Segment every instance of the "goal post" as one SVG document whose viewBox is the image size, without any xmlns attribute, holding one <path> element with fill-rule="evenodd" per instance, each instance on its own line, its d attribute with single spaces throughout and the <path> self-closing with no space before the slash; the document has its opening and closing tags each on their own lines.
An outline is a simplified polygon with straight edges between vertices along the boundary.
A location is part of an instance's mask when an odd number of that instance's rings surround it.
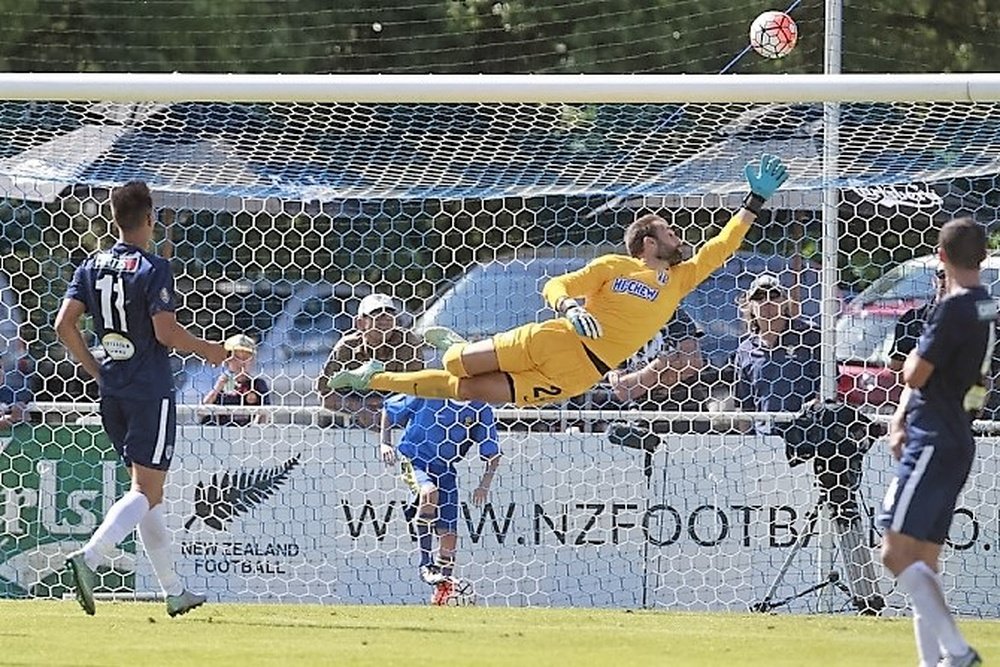
<svg viewBox="0 0 1000 667">
<path fill-rule="evenodd" d="M 547 74 L 543 75 L 383 74 L 298 75 L 109 73 L 0 73 L 0 100 L 98 100 L 118 102 L 195 102 L 446 103 L 671 103 L 746 102 L 769 103 L 813 102 L 995 102 L 1000 100 L 1000 73 L 946 74 L 857 74 L 657 75 Z"/>
<path fill-rule="evenodd" d="M 32 401 L 31 418 L 0 435 L 0 596 L 61 596 L 67 591 L 61 558 L 88 537 L 126 482 L 96 415 L 96 391 L 56 342 L 51 325 L 76 263 L 114 239 L 108 198 L 111 187 L 136 178 L 150 183 L 159 220 L 156 247 L 172 261 L 182 323 L 212 340 L 246 332 L 259 344 L 254 371 L 269 382 L 269 407 L 201 406 L 219 374 L 192 358 L 175 357 L 180 433 L 166 497 L 184 583 L 218 601 L 422 603 L 431 591 L 418 577 L 416 546 L 405 517 L 410 499 L 395 470 L 379 460 L 373 397 L 318 395 L 317 385 L 332 345 L 361 323 L 359 302 L 374 292 L 393 298 L 400 328 L 448 325 L 473 339 L 554 315 L 538 297 L 542 281 L 622 248 L 624 227 L 644 211 L 662 214 L 694 248 L 714 236 L 747 191 L 743 166 L 767 151 L 785 159 L 791 175 L 733 257 L 680 304 L 694 324 L 659 335 L 629 369 L 694 343 L 698 360 L 680 383 L 621 399 L 606 382 L 571 402 L 544 409 L 497 409 L 503 461 L 484 506 L 470 499 L 484 466 L 473 453 L 459 464 L 458 571 L 481 604 L 611 606 L 722 610 L 858 611 L 878 597 L 890 614 L 906 605 L 876 566 L 874 514 L 893 471 L 874 436 L 855 439 L 846 474 L 855 502 L 848 520 L 832 511 L 818 483 L 844 451 L 817 448 L 802 466 L 781 435 L 763 435 L 755 422 L 789 424 L 797 412 L 759 413 L 739 408 L 730 361 L 749 324 L 737 303 L 763 273 L 775 276 L 795 315 L 819 328 L 826 386 L 875 422 L 884 421 L 900 390 L 887 362 L 896 318 L 931 297 L 936 229 L 951 216 L 970 215 L 996 235 L 1000 204 L 1000 75 L 846 75 L 620 76 L 0 74 L 0 336 L 4 378 L 14 400 Z M 999 595 L 991 555 L 999 544 L 995 399 L 981 422 L 977 466 L 960 502 L 945 562 L 945 580 L 958 611 L 995 617 Z M 149 565 L 135 541 L 124 542 L 103 578 L 102 595 L 143 597 L 157 588 Z M 837 152 L 828 151 L 823 103 L 839 105 Z M 983 275 L 1000 297 L 1000 258 L 991 255 Z"/>
</svg>

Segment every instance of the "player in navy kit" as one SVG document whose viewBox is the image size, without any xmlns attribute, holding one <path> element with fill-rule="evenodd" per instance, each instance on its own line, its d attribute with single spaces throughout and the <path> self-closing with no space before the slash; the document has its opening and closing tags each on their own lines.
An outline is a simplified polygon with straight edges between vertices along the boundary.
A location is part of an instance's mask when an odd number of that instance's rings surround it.
<svg viewBox="0 0 1000 667">
<path fill-rule="evenodd" d="M 891 423 L 889 440 L 893 457 L 899 461 L 895 477 L 889 486 L 879 523 L 885 530 L 882 560 L 908 595 L 913 609 L 915 635 L 921 665 L 969 666 L 982 664 L 979 654 L 964 640 L 947 605 L 939 577 L 939 557 L 950 528 L 958 496 L 966 482 L 974 460 L 975 446 L 971 425 L 972 417 L 982 409 L 986 393 L 984 382 L 992 358 L 997 305 L 980 280 L 980 265 L 986 256 L 986 229 L 965 217 L 945 223 L 939 235 L 939 258 L 945 270 L 947 288 L 944 297 L 935 305 L 915 349 L 910 352 L 903 366 L 904 391 Z"/>
<path fill-rule="evenodd" d="M 96 582 L 96 568 L 104 563 L 117 545 L 138 526 L 139 536 L 165 594 L 168 614 L 176 617 L 202 604 L 206 597 L 185 591 L 173 567 L 170 536 L 164 521 L 162 500 L 165 477 L 172 459 L 176 427 L 173 375 L 168 358 L 170 349 L 197 354 L 213 365 L 222 364 L 229 354 L 224 346 L 194 336 L 176 322 L 173 275 L 168 261 L 145 251 L 153 235 L 154 220 L 151 194 L 145 183 L 134 181 L 112 190 L 111 201 L 114 221 L 119 231 L 119 240 L 112 248 L 95 253 L 78 266 L 56 319 L 56 333 L 72 355 L 99 384 L 101 417 L 104 429 L 131 473 L 131 489 L 113 505 L 84 548 L 68 556 L 67 562 L 81 607 L 92 616 L 95 612 L 93 589 Z M 86 345 L 78 324 L 83 314 L 90 314 L 105 355 L 99 363 Z"/>
</svg>

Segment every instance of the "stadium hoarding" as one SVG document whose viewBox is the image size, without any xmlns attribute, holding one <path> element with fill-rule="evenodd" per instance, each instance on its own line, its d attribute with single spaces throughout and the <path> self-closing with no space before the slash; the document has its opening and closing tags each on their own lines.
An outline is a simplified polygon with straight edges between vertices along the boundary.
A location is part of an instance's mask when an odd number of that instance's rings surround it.
<svg viewBox="0 0 1000 667">
<path fill-rule="evenodd" d="M 780 439 L 738 435 L 673 435 L 645 461 L 642 452 L 610 445 L 602 434 L 503 433 L 505 458 L 487 505 L 474 506 L 469 495 L 481 470 L 478 460 L 460 464 L 459 576 L 473 582 L 480 604 L 631 607 L 740 611 L 762 599 L 817 502 L 810 466 L 788 467 Z M 211 600 L 387 604 L 424 603 L 430 591 L 416 575 L 416 548 L 403 515 L 409 498 L 394 469 L 377 461 L 377 436 L 365 431 L 268 425 L 239 428 L 182 426 L 166 493 L 168 522 L 175 538 L 177 566 L 189 589 L 208 591 Z M 1 502 L 5 528 L 0 567 L 4 595 L 58 596 L 66 591 L 58 583 L 62 555 L 84 541 L 108 505 L 112 486 L 120 491 L 123 471 L 114 472 L 113 455 L 96 428 L 64 427 L 15 438 L 0 452 Z M 998 541 L 997 490 L 987 481 L 995 478 L 997 439 L 980 439 L 980 462 L 959 505 L 945 561 L 945 585 L 956 590 L 957 612 L 993 616 L 999 593 L 977 583 L 993 579 Z M 823 532 L 794 557 L 773 596 L 788 597 L 822 580 L 827 571 L 845 571 L 831 539 Z M 867 456 L 862 488 L 870 548 L 879 542 L 869 520 L 892 474 L 888 457 L 878 443 Z M 844 596 L 834 588 L 790 602 L 788 609 L 802 612 L 843 608 Z M 135 590 L 146 594 L 159 589 L 141 549 L 134 559 Z M 116 570 L 131 570 L 134 545 L 127 545 Z M 889 607 L 905 608 L 904 600 L 892 594 Z M 888 579 L 876 583 L 888 595 Z M 116 590 L 132 588 L 128 578 Z"/>
</svg>

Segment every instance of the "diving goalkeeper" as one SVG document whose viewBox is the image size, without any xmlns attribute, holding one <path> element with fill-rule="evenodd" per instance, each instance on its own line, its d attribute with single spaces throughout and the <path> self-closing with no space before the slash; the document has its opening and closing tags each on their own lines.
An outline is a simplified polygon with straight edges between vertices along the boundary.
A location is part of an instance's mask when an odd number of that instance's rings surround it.
<svg viewBox="0 0 1000 667">
<path fill-rule="evenodd" d="M 682 241 L 665 219 L 653 214 L 643 215 L 628 226 L 624 239 L 629 255 L 609 254 L 596 258 L 580 270 L 552 278 L 543 286 L 543 299 L 562 316 L 539 323 L 527 324 L 478 342 L 468 342 L 447 328 L 433 327 L 423 333 L 427 343 L 443 351 L 443 370 L 431 369 L 412 372 L 386 372 L 382 363 L 376 360 L 331 375 L 328 384 L 331 389 L 377 390 L 429 398 L 477 400 L 489 403 L 531 406 L 563 401 L 587 391 L 653 337 L 672 316 L 680 300 L 734 254 L 765 203 L 787 178 L 786 168 L 778 157 L 764 154 L 758 164 L 748 164 L 745 171 L 750 190 L 741 207 L 716 237 L 708 241 L 689 260 L 682 260 Z"/>
</svg>

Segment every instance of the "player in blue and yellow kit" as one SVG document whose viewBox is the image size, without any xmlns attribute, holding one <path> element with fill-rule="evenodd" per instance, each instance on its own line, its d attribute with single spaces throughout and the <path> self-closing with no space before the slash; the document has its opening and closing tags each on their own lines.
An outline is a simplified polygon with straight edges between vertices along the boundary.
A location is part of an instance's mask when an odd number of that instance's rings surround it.
<svg viewBox="0 0 1000 667">
<path fill-rule="evenodd" d="M 170 536 L 163 517 L 163 485 L 173 455 L 176 421 L 173 375 L 168 356 L 170 348 L 197 354 L 216 366 L 229 356 L 223 344 L 196 338 L 176 322 L 173 274 L 168 261 L 145 251 L 153 235 L 153 211 L 151 194 L 145 183 L 135 181 L 113 189 L 111 200 L 114 221 L 120 238 L 110 249 L 97 252 L 84 261 L 76 270 L 55 322 L 56 333 L 72 355 L 99 384 L 102 425 L 131 474 L 131 489 L 113 505 L 84 548 L 68 556 L 67 564 L 74 581 L 77 599 L 88 614 L 95 614 L 93 589 L 96 582 L 96 568 L 107 560 L 116 546 L 137 527 L 141 540 L 166 597 L 168 615 L 184 614 L 203 603 L 206 597 L 185 591 L 173 567 Z M 99 364 L 85 342 L 78 325 L 83 314 L 90 314 L 104 354 Z"/>
<path fill-rule="evenodd" d="M 524 406 L 556 402 L 584 393 L 656 335 L 674 313 L 680 300 L 726 261 L 737 250 L 764 203 L 787 178 L 786 168 L 776 156 L 764 155 L 758 166 L 747 165 L 746 174 L 751 190 L 740 209 L 716 237 L 707 242 L 690 260 L 682 260 L 680 238 L 665 220 L 655 215 L 644 215 L 631 224 L 624 235 L 629 255 L 608 254 L 592 261 L 581 270 L 550 279 L 543 288 L 543 299 L 563 317 L 526 325 L 494 335 L 491 339 L 468 343 L 449 330 L 439 327 L 424 332 L 427 343 L 443 351 L 444 370 L 427 370 L 405 373 L 384 372 L 383 364 L 372 361 L 354 369 L 340 371 L 329 378 L 329 388 L 372 389 L 435 398 L 478 400 L 494 404 L 513 403 Z M 585 305 L 575 299 L 583 296 Z"/>
<path fill-rule="evenodd" d="M 903 367 L 904 389 L 891 423 L 889 440 L 893 457 L 899 461 L 896 474 L 889 487 L 878 523 L 885 529 L 882 558 L 903 591 L 908 594 L 913 609 L 915 634 L 921 665 L 969 666 L 982 664 L 979 655 L 962 637 L 947 604 L 938 574 L 941 549 L 948 535 L 957 499 L 968 478 L 976 452 L 971 425 L 973 417 L 982 408 L 986 393 L 984 379 L 990 367 L 995 340 L 996 303 L 981 282 L 980 265 L 987 253 L 986 229 L 968 218 L 945 223 L 939 235 L 939 258 L 945 270 L 946 294 L 935 304 L 915 349 L 909 353 Z"/>
<path fill-rule="evenodd" d="M 391 427 L 405 426 L 397 451 L 402 458 L 403 479 L 414 493 L 416 510 L 412 520 L 420 551 L 420 575 L 424 582 L 436 587 L 431 603 L 445 605 L 452 592 L 459 512 L 458 480 L 455 466 L 474 446 L 486 463 L 481 479 L 472 496 L 473 502 L 478 505 L 485 502 L 501 457 L 494 414 L 491 408 L 484 403 L 420 398 L 397 393 L 384 402 L 381 430 L 381 458 L 387 464 L 395 463 L 396 455 L 392 445 Z M 432 559 L 433 529 L 438 533 L 440 542 L 437 560 Z"/>
</svg>

